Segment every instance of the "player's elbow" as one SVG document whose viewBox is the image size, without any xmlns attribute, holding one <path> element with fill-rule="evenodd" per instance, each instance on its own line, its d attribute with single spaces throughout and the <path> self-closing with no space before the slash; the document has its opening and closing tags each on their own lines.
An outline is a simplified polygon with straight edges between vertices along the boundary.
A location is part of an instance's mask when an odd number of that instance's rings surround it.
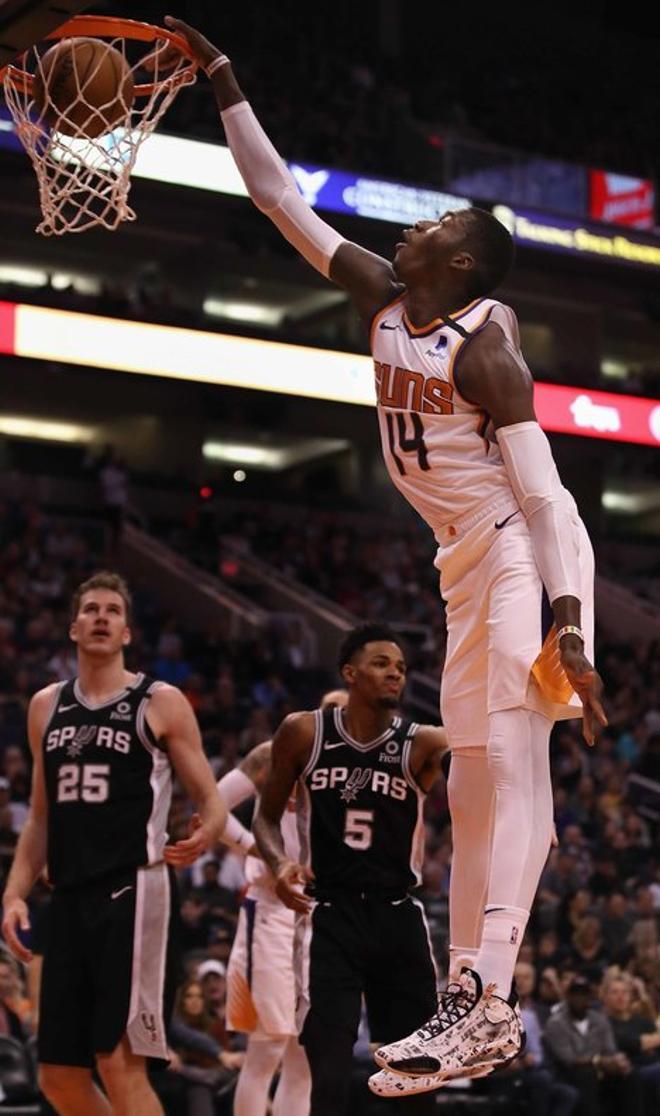
<svg viewBox="0 0 660 1116">
<path fill-rule="evenodd" d="M 293 192 L 290 187 L 280 182 L 273 183 L 261 183 L 253 187 L 250 196 L 253 203 L 259 210 L 267 216 L 273 218 L 281 208 L 288 192 Z"/>
</svg>

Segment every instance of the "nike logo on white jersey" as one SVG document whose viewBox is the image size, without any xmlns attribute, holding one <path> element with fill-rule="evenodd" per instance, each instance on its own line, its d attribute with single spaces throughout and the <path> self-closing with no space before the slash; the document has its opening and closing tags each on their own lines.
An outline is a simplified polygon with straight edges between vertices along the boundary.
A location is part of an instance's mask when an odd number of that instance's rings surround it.
<svg viewBox="0 0 660 1116">
<path fill-rule="evenodd" d="M 397 324 L 391 325 L 382 321 L 379 328 L 382 330 L 399 330 L 399 325 Z"/>
<path fill-rule="evenodd" d="M 60 705 L 57 710 L 58 714 L 67 712 L 77 707 L 78 702 L 73 704 L 65 706 Z"/>
<path fill-rule="evenodd" d="M 123 894 L 128 891 L 132 890 L 132 885 L 128 885 L 117 891 L 111 893 L 111 900 L 114 900 L 118 898 Z"/>
<path fill-rule="evenodd" d="M 324 743 L 324 750 L 329 750 L 344 746 L 344 742 L 341 741 L 336 743 Z"/>
</svg>

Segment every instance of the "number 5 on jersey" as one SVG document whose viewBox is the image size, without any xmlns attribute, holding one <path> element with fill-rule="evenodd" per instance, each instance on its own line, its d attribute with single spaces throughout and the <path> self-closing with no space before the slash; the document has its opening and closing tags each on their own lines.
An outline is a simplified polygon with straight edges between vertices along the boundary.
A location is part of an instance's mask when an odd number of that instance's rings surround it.
<svg viewBox="0 0 660 1116">
<path fill-rule="evenodd" d="M 346 809 L 345 824 L 343 840 L 351 848 L 361 851 L 367 850 L 371 847 L 373 836 L 374 810 Z"/>
</svg>

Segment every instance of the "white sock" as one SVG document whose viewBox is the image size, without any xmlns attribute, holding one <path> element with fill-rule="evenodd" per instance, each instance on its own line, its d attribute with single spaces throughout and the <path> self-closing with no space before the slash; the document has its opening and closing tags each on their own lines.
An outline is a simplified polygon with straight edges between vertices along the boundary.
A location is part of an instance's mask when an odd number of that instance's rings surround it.
<svg viewBox="0 0 660 1116">
<path fill-rule="evenodd" d="M 496 994 L 507 999 L 511 989 L 512 976 L 530 912 L 521 909 L 508 907 L 485 911 L 481 948 L 474 966 L 480 975 L 484 990 L 490 984 L 496 984 Z"/>
<path fill-rule="evenodd" d="M 449 970 L 448 979 L 450 983 L 457 983 L 463 967 L 474 969 L 479 952 L 478 948 L 467 948 L 449 945 Z"/>
<path fill-rule="evenodd" d="M 495 789 L 494 821 L 485 919 L 480 950 L 475 966 L 485 986 L 495 982 L 497 994 L 505 998 L 509 996 L 514 968 L 528 916 L 551 845 L 553 806 L 549 758 L 549 738 L 552 725 L 547 717 L 521 708 L 495 712 L 489 715 L 488 760 Z"/>
<path fill-rule="evenodd" d="M 246 1053 L 240 1073 L 235 1093 L 233 1110 L 234 1116 L 266 1116 L 270 1085 L 283 1057 L 287 1042 L 285 1037 L 271 1038 L 249 1035 Z"/>
<path fill-rule="evenodd" d="M 297 1036 L 290 1036 L 283 1055 L 281 1074 L 272 1108 L 273 1116 L 308 1116 L 310 1108 L 311 1094 L 311 1080 L 308 1062 L 304 1049 L 300 1044 Z"/>
</svg>

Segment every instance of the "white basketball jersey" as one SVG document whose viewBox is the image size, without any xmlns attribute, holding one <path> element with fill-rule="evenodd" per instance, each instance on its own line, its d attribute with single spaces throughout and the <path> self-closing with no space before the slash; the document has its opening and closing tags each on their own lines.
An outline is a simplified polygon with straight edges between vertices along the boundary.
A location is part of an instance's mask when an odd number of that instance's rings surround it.
<svg viewBox="0 0 660 1116">
<path fill-rule="evenodd" d="M 375 316 L 371 330 L 371 349 L 374 357 L 379 420 L 384 459 L 393 482 L 434 531 L 473 513 L 486 504 L 494 506 L 516 501 L 487 414 L 460 396 L 454 382 L 455 369 L 468 339 L 447 321 L 455 322 L 466 334 L 473 335 L 491 321 L 496 321 L 513 347 L 520 350 L 516 318 L 511 309 L 492 299 L 480 298 L 443 319 L 436 319 L 420 329 L 413 326 L 406 316 L 402 295 Z"/>
<path fill-rule="evenodd" d="M 262 892 L 266 891 L 274 894 L 274 879 L 270 870 L 262 859 L 250 856 L 245 861 L 245 873 L 248 886 L 248 895 L 252 895 L 255 888 Z M 300 851 L 296 819 L 295 794 L 289 801 L 281 819 L 280 825 L 286 854 L 289 858 L 295 861 L 299 861 Z M 255 813 L 258 806 L 258 799 L 255 808 Z"/>
</svg>

